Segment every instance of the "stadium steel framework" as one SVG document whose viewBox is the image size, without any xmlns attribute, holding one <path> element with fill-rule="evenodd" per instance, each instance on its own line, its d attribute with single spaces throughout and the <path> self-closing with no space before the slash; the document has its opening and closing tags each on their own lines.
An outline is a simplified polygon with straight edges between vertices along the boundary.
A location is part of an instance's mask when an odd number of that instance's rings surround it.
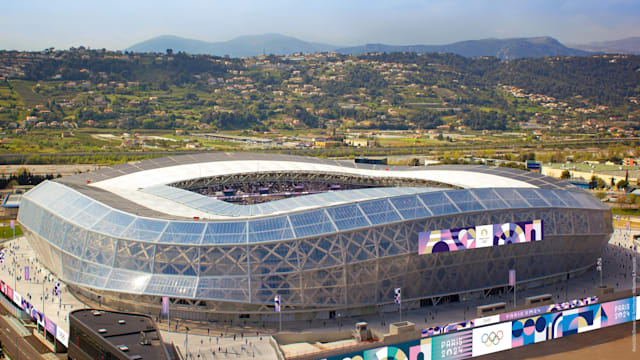
<svg viewBox="0 0 640 360">
<path fill-rule="evenodd" d="M 211 153 L 140 161 L 45 182 L 24 195 L 18 218 L 40 261 L 81 297 L 117 307 L 158 315 L 163 295 L 170 297 L 172 317 L 200 320 L 239 317 L 268 320 L 273 318 L 273 296 L 279 294 L 286 313 L 297 313 L 297 317 L 326 318 L 338 311 L 351 315 L 375 311 L 376 307 L 393 303 L 393 289 L 401 286 L 404 300 L 408 304 L 462 293 L 486 291 L 507 286 L 509 269 L 517 269 L 518 284 L 533 284 L 588 269 L 602 252 L 612 232 L 611 211 L 591 195 L 563 181 L 509 168 L 470 166 L 399 167 L 356 164 L 352 162 L 266 154 L 237 154 Z M 235 205 L 188 190 L 224 179 L 289 179 L 303 173 L 303 178 L 387 186 L 307 195 L 251 205 Z M 545 238 L 541 241 L 425 255 L 418 255 L 418 233 L 426 231 L 542 219 Z"/>
</svg>

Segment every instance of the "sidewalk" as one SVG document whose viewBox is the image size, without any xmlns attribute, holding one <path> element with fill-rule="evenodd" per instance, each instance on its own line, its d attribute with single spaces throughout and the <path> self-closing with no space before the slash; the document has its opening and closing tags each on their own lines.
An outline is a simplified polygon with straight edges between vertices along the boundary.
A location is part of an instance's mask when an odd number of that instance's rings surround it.
<svg viewBox="0 0 640 360">
<path fill-rule="evenodd" d="M 53 293 L 54 284 L 58 279 L 40 264 L 35 258 L 35 254 L 24 237 L 19 237 L 11 241 L 4 243 L 5 261 L 0 267 L 0 278 L 26 299 L 35 307 L 68 333 L 69 327 L 68 312 L 87 307 L 71 294 L 64 283 L 60 282 L 60 296 L 56 297 Z M 29 266 L 30 281 L 25 280 L 25 266 Z M 42 297 L 44 293 L 44 303 Z"/>
</svg>

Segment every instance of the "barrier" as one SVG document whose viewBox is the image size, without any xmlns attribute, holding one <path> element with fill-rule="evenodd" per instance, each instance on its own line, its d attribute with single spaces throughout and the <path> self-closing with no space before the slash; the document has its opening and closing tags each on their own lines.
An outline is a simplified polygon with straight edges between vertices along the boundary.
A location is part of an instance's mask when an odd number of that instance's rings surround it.
<svg viewBox="0 0 640 360">
<path fill-rule="evenodd" d="M 477 315 L 478 317 L 482 317 L 495 314 L 495 313 L 500 312 L 506 310 L 506 303 L 504 302 L 499 302 L 497 303 L 489 304 L 477 307 Z"/>
<path fill-rule="evenodd" d="M 577 299 L 569 302 L 538 307 L 492 317 L 498 321 L 492 324 L 475 327 L 385 346 L 322 358 L 322 360 L 376 360 L 380 359 L 393 360 L 433 360 L 462 359 L 489 354 L 599 329 L 640 319 L 640 295 L 602 303 L 592 303 L 596 298 Z M 515 314 L 529 314 L 515 318 Z M 482 319 L 476 319 L 476 323 L 480 323 Z"/>
<path fill-rule="evenodd" d="M 537 305 L 550 304 L 553 302 L 553 298 L 552 294 L 544 294 L 542 295 L 526 297 L 525 300 L 525 305 L 529 306 L 530 305 Z"/>
</svg>

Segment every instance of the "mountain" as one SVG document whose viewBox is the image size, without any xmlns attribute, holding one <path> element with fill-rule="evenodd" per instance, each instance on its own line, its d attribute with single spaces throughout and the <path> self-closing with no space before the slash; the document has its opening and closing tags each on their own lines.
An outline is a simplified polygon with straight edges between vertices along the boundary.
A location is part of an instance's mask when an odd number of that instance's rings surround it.
<svg viewBox="0 0 640 360">
<path fill-rule="evenodd" d="M 592 42 L 587 44 L 583 44 L 573 45 L 574 48 L 588 51 L 605 53 L 616 54 L 640 54 L 640 37 L 631 37 L 627 38 L 618 40 L 596 42 Z"/>
<path fill-rule="evenodd" d="M 327 51 L 332 51 L 336 46 L 326 44 L 307 42 L 299 39 L 278 34 L 266 34 L 262 35 L 241 36 L 228 41 L 218 42 L 209 42 L 178 37 L 169 35 L 156 37 L 136 44 L 126 49 L 127 51 L 142 52 L 160 52 L 164 53 L 167 49 L 171 49 L 175 52 L 181 51 L 193 54 L 207 54 L 221 56 L 229 55 L 231 57 L 246 57 L 257 56 L 264 53 L 269 54 L 286 55 L 298 52 L 305 53 L 311 53 Z"/>
<path fill-rule="evenodd" d="M 256 56 L 264 53 L 269 54 L 286 55 L 298 52 L 303 53 L 311 53 L 329 51 L 334 51 L 345 54 L 359 54 L 373 52 L 407 52 L 426 53 L 433 52 L 452 53 L 467 57 L 493 56 L 506 60 L 560 55 L 569 56 L 578 56 L 589 55 L 591 52 L 566 47 L 554 38 L 547 37 L 471 40 L 442 45 L 401 45 L 369 44 L 358 46 L 338 48 L 332 45 L 308 42 L 299 39 L 278 34 L 265 34 L 261 35 L 243 36 L 228 41 L 218 42 L 209 42 L 172 36 L 160 36 L 138 43 L 125 50 L 137 52 L 159 52 L 163 53 L 168 49 L 175 51 L 182 51 L 193 54 L 207 54 L 221 56 L 228 55 L 232 57 Z"/>
<path fill-rule="evenodd" d="M 427 53 L 431 52 L 454 53 L 462 56 L 470 57 L 494 56 L 508 61 L 512 59 L 561 55 L 562 56 L 579 56 L 588 55 L 589 52 L 570 48 L 565 46 L 555 39 L 550 37 L 535 37 L 533 38 L 489 39 L 462 41 L 450 44 L 440 45 L 409 45 L 405 46 L 399 45 L 370 44 L 359 46 L 336 49 L 336 52 L 348 54 L 360 54 L 370 52 L 406 52 Z"/>
</svg>

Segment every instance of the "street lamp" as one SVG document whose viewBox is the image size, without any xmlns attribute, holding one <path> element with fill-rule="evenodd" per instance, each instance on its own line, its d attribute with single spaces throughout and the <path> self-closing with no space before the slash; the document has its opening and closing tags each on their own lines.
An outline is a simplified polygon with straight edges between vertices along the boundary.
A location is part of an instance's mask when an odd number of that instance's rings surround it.
<svg viewBox="0 0 640 360">
<path fill-rule="evenodd" d="M 188 356 L 188 334 L 189 330 L 190 330 L 188 326 L 185 326 L 185 356 Z"/>
<path fill-rule="evenodd" d="M 464 295 L 462 299 L 464 308 L 464 321 L 466 322 L 467 305 L 466 304 L 467 298 L 466 300 L 466 295 Z"/>
</svg>

